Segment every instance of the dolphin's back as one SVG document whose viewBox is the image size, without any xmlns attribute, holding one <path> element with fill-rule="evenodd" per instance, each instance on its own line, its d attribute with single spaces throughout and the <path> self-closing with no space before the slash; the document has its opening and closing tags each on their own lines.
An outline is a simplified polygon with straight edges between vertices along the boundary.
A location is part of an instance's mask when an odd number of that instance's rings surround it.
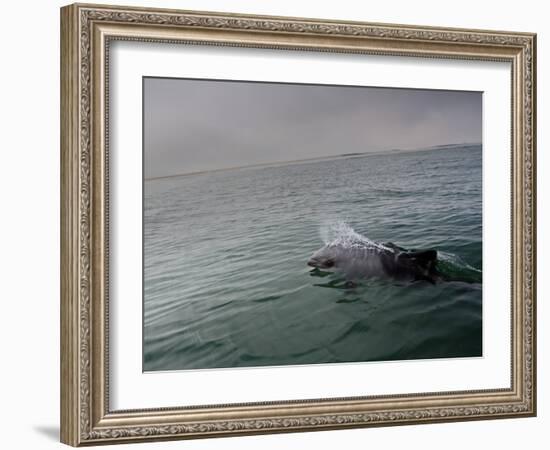
<svg viewBox="0 0 550 450">
<path fill-rule="evenodd" d="M 338 249 L 340 256 L 340 268 L 348 278 L 356 279 L 360 278 L 383 277 L 412 281 L 422 279 L 432 282 L 436 274 L 435 267 L 437 260 L 437 251 L 432 249 L 409 251 L 390 242 L 374 246 L 369 245 Z"/>
<path fill-rule="evenodd" d="M 432 249 L 427 250 L 406 252 L 403 252 L 399 254 L 400 257 L 407 258 L 416 263 L 420 266 L 424 268 L 429 269 L 435 265 L 437 258 L 437 251 Z"/>
<path fill-rule="evenodd" d="M 387 261 L 395 257 L 394 252 L 372 246 L 358 246 L 350 248 L 343 248 L 338 251 L 342 254 L 339 259 L 339 269 L 343 271 L 348 278 L 355 279 L 359 278 L 382 277 L 387 276 L 387 268 L 386 270 Z"/>
<path fill-rule="evenodd" d="M 437 251 L 432 249 L 427 250 L 411 251 L 400 252 L 398 256 L 398 261 L 399 269 L 397 270 L 408 272 L 413 276 L 413 280 L 417 280 L 421 279 L 429 281 L 433 283 L 437 276 L 436 266 L 437 258 Z"/>
</svg>

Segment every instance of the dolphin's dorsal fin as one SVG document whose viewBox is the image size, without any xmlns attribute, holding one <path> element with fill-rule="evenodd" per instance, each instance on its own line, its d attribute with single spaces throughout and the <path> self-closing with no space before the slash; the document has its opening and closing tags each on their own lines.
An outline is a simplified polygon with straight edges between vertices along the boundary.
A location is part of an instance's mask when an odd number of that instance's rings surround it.
<svg viewBox="0 0 550 450">
<path fill-rule="evenodd" d="M 437 260 L 437 251 L 432 249 L 427 250 L 417 251 L 404 252 L 399 255 L 399 257 L 409 258 L 413 260 L 421 266 L 427 269 L 432 268 L 435 264 Z"/>
</svg>

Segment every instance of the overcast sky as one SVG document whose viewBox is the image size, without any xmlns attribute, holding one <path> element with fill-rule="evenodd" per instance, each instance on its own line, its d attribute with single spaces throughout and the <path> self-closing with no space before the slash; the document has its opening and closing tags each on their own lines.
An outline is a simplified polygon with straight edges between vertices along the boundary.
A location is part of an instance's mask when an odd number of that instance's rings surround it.
<svg viewBox="0 0 550 450">
<path fill-rule="evenodd" d="M 424 90 L 222 81 L 179 79 L 144 78 L 144 157 L 146 178 L 247 165 L 296 160 L 358 152 L 371 152 L 395 149 L 412 149 L 444 144 L 481 142 L 482 126 L 482 93 L 476 92 Z"/>
</svg>

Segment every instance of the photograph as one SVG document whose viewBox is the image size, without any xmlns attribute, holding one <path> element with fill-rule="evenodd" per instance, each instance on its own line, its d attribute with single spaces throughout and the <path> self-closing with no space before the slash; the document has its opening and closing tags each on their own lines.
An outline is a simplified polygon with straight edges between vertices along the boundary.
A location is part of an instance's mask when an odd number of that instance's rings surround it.
<svg viewBox="0 0 550 450">
<path fill-rule="evenodd" d="M 150 77 L 142 77 L 143 109 L 143 372 L 189 370 L 483 357 L 483 92 L 470 91 L 208 79 Z"/>
</svg>

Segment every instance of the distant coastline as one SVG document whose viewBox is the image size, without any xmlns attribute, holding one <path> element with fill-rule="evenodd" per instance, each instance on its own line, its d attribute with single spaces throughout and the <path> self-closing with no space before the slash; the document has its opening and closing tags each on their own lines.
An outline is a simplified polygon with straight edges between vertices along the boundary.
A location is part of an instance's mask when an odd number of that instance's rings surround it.
<svg viewBox="0 0 550 450">
<path fill-rule="evenodd" d="M 152 181 L 171 178 L 192 176 L 219 172 L 250 169 L 258 168 L 283 166 L 297 164 L 302 164 L 319 161 L 326 161 L 340 159 L 361 158 L 371 156 L 378 156 L 386 154 L 411 153 L 417 152 L 430 151 L 441 149 L 448 149 L 456 147 L 470 147 L 482 145 L 481 141 L 474 143 L 467 143 L 447 144 L 411 149 L 394 149 L 370 152 L 352 152 L 335 155 L 317 157 L 288 161 L 279 161 L 267 163 L 261 163 L 249 165 L 228 167 L 224 168 L 203 170 L 184 173 L 173 174 L 144 178 L 144 181 Z"/>
</svg>

